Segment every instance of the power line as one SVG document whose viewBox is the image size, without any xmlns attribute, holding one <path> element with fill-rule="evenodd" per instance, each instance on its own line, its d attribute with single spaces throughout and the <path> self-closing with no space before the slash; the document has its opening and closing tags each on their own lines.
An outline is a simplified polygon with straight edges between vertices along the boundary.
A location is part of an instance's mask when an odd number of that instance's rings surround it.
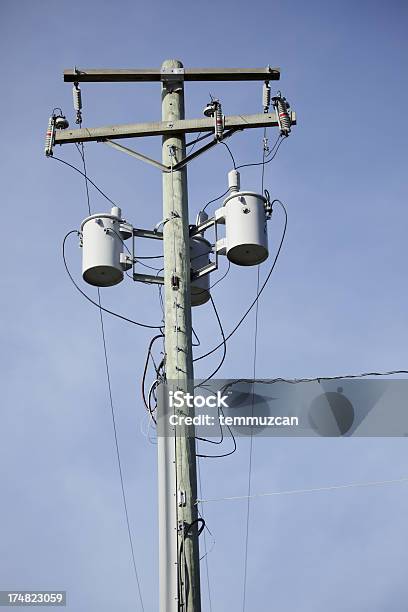
<svg viewBox="0 0 408 612">
<path fill-rule="evenodd" d="M 210 376 L 209 376 L 202 382 L 198 385 L 198 387 L 202 386 L 214 377 L 216 373 L 220 370 L 226 358 L 227 348 L 225 336 L 222 324 L 217 310 L 212 296 L 210 294 L 210 300 L 217 320 L 220 330 L 223 341 L 223 355 L 219 364 Z"/>
<path fill-rule="evenodd" d="M 252 494 L 251 499 L 274 496 L 281 496 L 292 495 L 330 491 L 354 488 L 360 488 L 380 486 L 391 484 L 400 484 L 408 482 L 408 477 L 404 477 L 397 479 L 347 484 L 339 485 L 335 485 L 323 487 L 308 488 L 269 492 L 264 493 Z M 196 503 L 205 503 L 223 501 L 240 501 L 249 499 L 247 495 L 235 496 L 205 499 L 198 499 Z"/>
<path fill-rule="evenodd" d="M 250 432 L 250 443 L 248 469 L 248 482 L 247 487 L 248 495 L 246 517 L 245 548 L 244 559 L 243 597 L 242 611 L 245 612 L 246 598 L 247 576 L 249 537 L 250 511 L 250 497 L 252 481 L 253 442 L 254 444 L 253 433 L 253 427 L 251 423 Z M 254 347 L 253 366 L 253 377 L 255 380 L 256 374 L 257 344 L 258 330 L 258 323 L 259 301 L 258 299 L 256 303 L 255 314 Z M 254 414 L 254 406 L 255 394 L 254 385 L 252 385 L 251 418 Z M 260 267 L 258 264 L 257 269 L 257 285 L 256 294 L 258 295 L 259 291 L 260 273 Z"/>
<path fill-rule="evenodd" d="M 226 425 L 232 439 L 234 447 L 231 451 L 217 455 L 197 454 L 196 453 L 196 457 L 209 458 L 223 458 L 231 455 L 236 452 L 237 448 L 236 440 L 231 429 L 229 425 Z M 197 438 L 203 441 L 210 442 L 214 444 L 218 444 L 222 442 L 224 437 L 221 426 L 221 431 L 222 437 L 219 442 L 215 442 L 201 438 Z M 225 416 L 221 407 L 218 410 L 218 414 Z"/>
<path fill-rule="evenodd" d="M 270 163 L 275 158 L 280 147 L 282 143 L 288 137 L 282 137 L 279 142 L 272 156 L 268 159 L 264 161 L 253 163 L 244 164 L 237 166 L 236 170 L 247 167 L 258 166 Z M 273 150 L 274 149 L 272 149 L 271 154 Z"/>
<path fill-rule="evenodd" d="M 98 192 L 114 206 L 118 205 L 104 193 L 87 175 L 75 166 L 66 161 L 55 156 L 51 156 L 50 158 L 54 160 L 58 161 L 68 166 L 80 174 L 85 178 L 86 182 L 91 184 Z"/>
<path fill-rule="evenodd" d="M 403 374 L 408 376 L 408 370 L 401 369 L 399 370 L 393 370 L 382 372 L 365 372 L 356 374 L 352 374 L 328 376 L 322 376 L 307 378 L 299 378 L 289 379 L 280 377 L 272 379 L 254 379 L 240 378 L 228 383 L 223 387 L 223 391 L 235 384 L 248 383 L 271 384 L 281 383 L 295 384 L 326 381 L 353 379 L 368 377 L 382 377 Z"/>
<path fill-rule="evenodd" d="M 63 240 L 62 247 L 62 255 L 65 269 L 71 281 L 80 294 L 88 300 L 92 304 L 98 308 L 101 308 L 105 312 L 109 314 L 125 321 L 132 324 L 145 328 L 152 329 L 161 329 L 162 326 L 156 325 L 150 325 L 138 322 L 134 320 L 117 313 L 113 311 L 101 306 L 86 294 L 79 286 L 74 279 L 69 269 L 66 258 L 65 251 L 65 247 L 66 241 L 69 236 L 74 233 L 78 234 L 78 230 L 70 230 L 65 236 Z"/>
<path fill-rule="evenodd" d="M 204 212 L 209 205 L 219 200 L 223 197 L 229 193 L 229 187 L 224 193 L 217 197 L 211 200 L 205 205 L 201 211 L 202 212 Z"/>
<path fill-rule="evenodd" d="M 141 608 L 144 612 L 144 607 L 139 578 L 137 568 L 130 525 L 126 496 L 124 485 L 123 475 L 120 456 L 115 416 L 110 377 L 109 364 L 107 354 L 106 342 L 102 309 L 100 307 L 100 319 L 104 353 L 107 379 L 110 404 L 115 443 L 121 486 L 122 495 L 128 534 L 131 551 L 132 561 L 137 585 Z M 98 298 L 100 303 L 100 291 L 98 287 Z"/>
<path fill-rule="evenodd" d="M 208 595 L 209 608 L 209 612 L 212 612 L 212 601 L 211 594 L 209 573 L 208 556 L 207 545 L 206 532 L 204 529 L 204 557 L 201 559 L 205 559 L 206 574 Z M 200 497 L 202 496 L 202 485 L 200 464 L 200 460 L 198 457 L 197 462 L 198 481 L 199 485 Z M 204 513 L 203 508 L 200 514 L 204 521 L 205 521 Z"/>
<path fill-rule="evenodd" d="M 141 384 L 142 396 L 143 401 L 145 406 L 147 410 L 151 415 L 155 423 L 157 423 L 152 413 L 150 406 L 146 398 L 145 389 L 145 385 L 148 367 L 149 362 L 149 358 L 151 355 L 152 348 L 155 341 L 161 338 L 164 338 L 164 334 L 161 333 L 154 336 L 150 341 L 147 352 L 143 373 Z M 156 368 L 156 377 L 159 373 Z"/>
<path fill-rule="evenodd" d="M 251 422 L 250 433 L 250 446 L 249 451 L 247 495 L 248 495 L 246 514 L 245 550 L 244 557 L 243 599 L 242 608 L 243 612 L 245 612 L 246 602 L 247 576 L 248 560 L 249 538 L 250 510 L 250 499 L 252 480 L 253 442 L 254 444 L 252 420 Z M 256 300 L 255 315 L 254 346 L 253 365 L 253 378 L 256 378 L 257 345 L 258 331 L 259 299 Z M 266 152 L 266 135 L 267 131 L 265 126 L 263 137 L 263 154 L 262 163 L 261 186 L 261 194 L 264 190 L 265 156 Z M 251 418 L 254 414 L 255 390 L 254 383 L 252 386 Z M 258 263 L 257 270 L 257 282 L 256 295 L 258 296 L 259 292 L 260 276 L 260 266 Z"/>
<path fill-rule="evenodd" d="M 231 158 L 233 165 L 233 167 L 236 171 L 236 163 L 233 155 L 230 148 L 227 143 L 221 140 L 220 143 L 224 145 L 227 149 Z"/>
<path fill-rule="evenodd" d="M 119 472 L 121 485 L 122 496 L 126 520 L 128 536 L 130 545 L 133 567 L 137 585 L 140 602 L 142 610 L 144 612 L 144 607 L 139 578 L 134 552 L 133 541 L 130 525 L 126 496 L 123 477 L 119 448 L 113 399 L 108 358 L 104 325 L 101 301 L 100 289 L 98 286 L 97 291 L 100 320 L 106 372 L 109 396 L 116 451 Z M 83 164 L 87 201 L 88 213 L 91 214 L 90 198 L 88 186 L 87 173 L 84 146 L 82 143 L 82 151 L 77 147 L 82 159 Z M 63 248 L 64 262 L 68 273 L 65 257 L 64 248 L 67 235 L 64 239 Z"/>
</svg>

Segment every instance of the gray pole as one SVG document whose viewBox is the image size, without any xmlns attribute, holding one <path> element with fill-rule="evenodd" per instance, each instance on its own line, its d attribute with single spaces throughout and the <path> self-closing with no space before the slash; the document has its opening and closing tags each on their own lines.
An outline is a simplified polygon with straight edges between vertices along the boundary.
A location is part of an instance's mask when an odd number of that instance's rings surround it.
<svg viewBox="0 0 408 612">
<path fill-rule="evenodd" d="M 187 533 L 185 529 L 197 519 L 197 488 L 195 440 L 192 430 L 187 431 L 182 427 L 177 427 L 178 436 L 159 436 L 158 444 L 159 496 L 159 536 L 160 612 L 175 612 L 181 609 L 190 612 L 201 612 L 198 539 L 196 522 Z M 190 263 L 187 172 L 184 168 L 177 171 L 163 173 L 163 237 L 164 259 L 165 325 L 166 376 L 170 385 L 185 392 L 193 392 L 192 335 L 190 289 Z M 171 79 L 163 81 L 162 94 L 162 120 L 169 123 L 184 118 L 184 89 L 182 75 L 180 80 Z M 163 136 L 162 160 L 165 165 L 174 165 L 185 156 L 185 135 Z M 182 68 L 182 63 L 174 59 L 163 62 L 162 71 Z"/>
</svg>

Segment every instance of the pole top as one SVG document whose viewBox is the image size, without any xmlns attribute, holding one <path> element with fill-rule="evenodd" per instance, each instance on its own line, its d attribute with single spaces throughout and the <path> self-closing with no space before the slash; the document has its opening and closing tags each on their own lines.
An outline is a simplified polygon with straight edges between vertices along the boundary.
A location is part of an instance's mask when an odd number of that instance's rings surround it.
<svg viewBox="0 0 408 612">
<path fill-rule="evenodd" d="M 163 61 L 162 65 L 162 69 L 165 68 L 182 68 L 184 67 L 182 62 L 180 60 L 174 59 L 167 59 Z"/>
</svg>

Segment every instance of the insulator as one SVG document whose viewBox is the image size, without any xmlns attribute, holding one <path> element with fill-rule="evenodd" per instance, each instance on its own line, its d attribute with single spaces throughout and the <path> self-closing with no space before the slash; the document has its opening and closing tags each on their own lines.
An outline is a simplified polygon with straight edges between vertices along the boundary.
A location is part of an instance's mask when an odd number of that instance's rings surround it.
<svg viewBox="0 0 408 612">
<path fill-rule="evenodd" d="M 82 108 L 82 98 L 81 91 L 78 85 L 79 84 L 74 84 L 73 87 L 73 102 L 75 111 L 79 112 Z"/>
<path fill-rule="evenodd" d="M 269 110 L 269 109 L 271 102 L 271 91 L 270 86 L 268 81 L 265 81 L 264 85 L 263 86 L 263 91 L 262 102 L 264 111 L 266 114 Z"/>
<path fill-rule="evenodd" d="M 223 135 L 224 124 L 224 120 L 222 112 L 222 107 L 220 103 L 218 102 L 216 106 L 215 111 L 214 118 L 215 116 L 215 137 L 217 140 L 221 140 Z"/>
<path fill-rule="evenodd" d="M 214 115 L 215 110 L 214 107 L 214 103 L 215 102 L 211 101 L 204 107 L 203 112 L 204 116 L 209 117 L 213 117 Z"/>
<path fill-rule="evenodd" d="M 278 96 L 273 98 L 273 104 L 276 111 L 279 126 L 281 134 L 287 137 L 291 130 L 291 119 L 288 112 L 289 105 L 285 98 L 280 96 Z"/>
<path fill-rule="evenodd" d="M 48 126 L 46 134 L 45 143 L 45 155 L 48 156 L 52 156 L 53 154 L 53 150 L 52 152 L 54 140 L 55 124 L 55 118 L 56 117 L 52 116 L 49 119 Z"/>
<path fill-rule="evenodd" d="M 55 128 L 58 129 L 66 129 L 69 127 L 69 123 L 65 116 L 61 114 L 55 117 Z"/>
<path fill-rule="evenodd" d="M 74 83 L 73 88 L 73 100 L 74 108 L 76 112 L 76 123 L 81 125 L 82 121 L 82 115 L 81 111 L 82 107 L 82 98 L 81 91 L 79 87 L 78 83 Z"/>
<path fill-rule="evenodd" d="M 232 170 L 228 173 L 228 177 L 229 193 L 238 192 L 240 189 L 240 172 L 236 169 Z"/>
</svg>

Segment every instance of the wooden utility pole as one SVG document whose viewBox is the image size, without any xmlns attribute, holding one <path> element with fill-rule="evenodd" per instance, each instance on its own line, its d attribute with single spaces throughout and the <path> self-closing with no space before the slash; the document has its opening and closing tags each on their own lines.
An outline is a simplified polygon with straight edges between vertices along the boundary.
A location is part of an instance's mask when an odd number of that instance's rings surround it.
<svg viewBox="0 0 408 612">
<path fill-rule="evenodd" d="M 195 438 L 177 428 L 175 439 L 175 450 L 169 447 L 168 436 L 159 436 L 159 444 L 164 446 L 167 452 L 159 452 L 159 470 L 167 474 L 172 470 L 171 462 L 175 463 L 176 487 L 170 498 L 162 498 L 163 487 L 159 485 L 159 518 L 160 572 L 163 576 L 170 570 L 174 575 L 174 567 L 178 568 L 178 581 L 162 580 L 160 595 L 160 611 L 181 610 L 201 611 L 199 553 L 197 530 L 197 488 Z M 193 393 L 193 371 L 190 281 L 191 272 L 187 180 L 187 167 L 177 171 L 163 172 L 163 242 L 164 254 L 165 330 L 166 375 L 168 387 Z M 184 118 L 184 84 L 172 70 L 182 69 L 182 64 L 174 59 L 163 62 L 162 71 L 169 72 L 169 79 L 162 83 L 162 121 L 171 124 Z M 163 137 L 162 161 L 164 165 L 172 167 L 186 157 L 185 135 L 181 133 Z M 176 543 L 176 551 L 173 542 L 169 542 L 168 533 L 169 528 Z M 158 420 L 164 415 L 158 414 Z"/>
</svg>

